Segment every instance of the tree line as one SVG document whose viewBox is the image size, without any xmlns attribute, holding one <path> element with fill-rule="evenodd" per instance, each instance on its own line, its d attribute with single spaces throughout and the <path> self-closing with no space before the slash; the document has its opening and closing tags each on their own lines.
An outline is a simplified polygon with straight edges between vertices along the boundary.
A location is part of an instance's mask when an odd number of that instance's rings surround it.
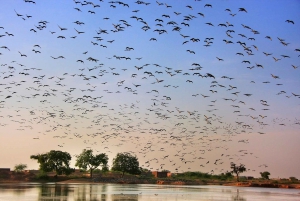
<svg viewBox="0 0 300 201">
<path fill-rule="evenodd" d="M 54 172 L 58 175 L 69 175 L 75 171 L 75 169 L 70 167 L 70 162 L 72 158 L 69 153 L 57 150 L 52 150 L 46 153 L 34 155 L 31 155 L 30 158 L 36 160 L 39 164 L 39 169 L 43 172 Z M 94 155 L 93 150 L 89 149 L 84 149 L 80 154 L 76 156 L 76 161 L 75 166 L 85 171 L 89 171 L 91 179 L 93 175 L 93 171 L 101 167 L 102 172 L 106 172 L 109 171 L 108 162 L 108 158 L 107 154 L 103 153 L 98 154 Z M 133 174 L 137 175 L 145 171 L 143 168 L 139 167 L 139 162 L 137 157 L 127 152 L 118 153 L 114 159 L 111 169 L 113 171 L 117 171 L 122 172 L 122 178 L 125 173 Z M 238 182 L 239 180 L 239 174 L 244 172 L 247 170 L 244 164 L 237 165 L 231 161 L 230 167 L 231 171 L 223 175 L 221 174 L 220 176 L 230 177 L 234 173 L 236 176 Z M 23 164 L 15 165 L 15 169 L 17 172 L 27 167 L 27 165 Z M 270 172 L 265 171 L 260 173 L 262 178 L 269 179 Z"/>
<path fill-rule="evenodd" d="M 31 155 L 30 158 L 36 160 L 39 164 L 39 169 L 43 172 L 54 172 L 58 175 L 69 175 L 75 171 L 75 169 L 70 167 L 70 162 L 72 158 L 69 153 L 57 150 L 52 150 L 48 152 L 43 154 Z M 95 155 L 93 154 L 93 150 L 89 149 L 84 149 L 80 154 L 76 156 L 76 161 L 75 166 L 85 171 L 89 171 L 91 179 L 93 176 L 93 171 L 101 167 L 102 172 L 106 172 L 109 171 L 108 162 L 108 157 L 106 153 L 102 153 Z M 122 172 L 122 178 L 125 173 L 133 174 L 137 175 L 149 170 L 139 167 L 139 162 L 137 157 L 127 152 L 119 153 L 114 157 L 111 171 L 117 171 Z M 231 171 L 228 171 L 219 175 L 221 179 L 232 177 L 232 174 L 235 174 L 238 182 L 239 180 L 239 175 L 247 170 L 244 164 L 237 165 L 231 161 L 230 166 Z M 210 177 L 209 173 L 193 172 L 188 172 L 180 176 L 187 176 L 191 177 L 195 176 L 199 177 Z M 15 172 L 20 172 L 27 168 L 27 164 L 19 164 L 15 166 Z M 260 172 L 261 178 L 269 180 L 270 173 L 267 171 L 263 171 L 265 172 Z M 169 172 L 168 170 L 163 170 Z"/>
<path fill-rule="evenodd" d="M 70 167 L 70 162 L 72 158 L 69 153 L 57 150 L 52 150 L 43 154 L 31 155 L 30 158 L 36 160 L 39 164 L 39 169 L 43 172 L 54 172 L 58 175 L 69 175 L 75 171 L 75 169 Z M 100 167 L 103 172 L 109 171 L 108 162 L 108 157 L 106 153 L 102 153 L 95 155 L 93 154 L 93 150 L 89 149 L 84 149 L 80 154 L 76 156 L 76 161 L 75 166 L 85 171 L 89 171 L 91 179 L 92 178 L 94 170 Z M 137 157 L 127 152 L 118 153 L 114 159 L 111 169 L 113 171 L 117 171 L 122 172 L 122 178 L 125 173 L 134 174 L 138 175 L 145 170 L 139 166 L 139 162 Z M 239 174 L 245 172 L 246 168 L 244 164 L 238 165 L 232 162 L 230 167 L 232 171 L 226 173 L 226 176 L 230 176 L 231 174 L 235 174 L 237 178 L 237 181 L 239 181 Z M 262 175 L 263 178 L 267 175 Z"/>
<path fill-rule="evenodd" d="M 43 172 L 54 172 L 58 175 L 69 175 L 75 171 L 75 169 L 70 167 L 70 162 L 72 158 L 69 153 L 57 150 L 52 150 L 43 154 L 31 155 L 30 158 L 36 160 L 39 164 L 39 169 Z M 108 163 L 109 158 L 108 158 L 107 154 L 103 153 L 97 154 L 93 154 L 93 150 L 89 149 L 84 149 L 80 154 L 76 156 L 76 161 L 75 166 L 85 171 L 90 171 L 90 177 L 92 178 L 94 170 L 100 167 L 104 172 L 109 170 Z M 140 174 L 143 168 L 139 167 L 139 162 L 137 157 L 127 152 L 119 153 L 114 157 L 111 171 L 117 171 L 122 172 L 122 178 L 125 173 L 134 174 Z"/>
</svg>

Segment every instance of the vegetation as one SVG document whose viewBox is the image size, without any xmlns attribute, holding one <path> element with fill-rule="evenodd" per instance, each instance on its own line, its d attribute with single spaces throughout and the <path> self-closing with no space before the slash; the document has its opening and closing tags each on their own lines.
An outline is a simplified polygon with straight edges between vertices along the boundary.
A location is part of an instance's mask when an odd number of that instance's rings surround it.
<svg viewBox="0 0 300 201">
<path fill-rule="evenodd" d="M 124 173 L 135 174 L 139 174 L 141 173 L 139 165 L 139 162 L 136 156 L 131 155 L 130 153 L 125 152 L 123 153 L 118 153 L 116 157 L 116 158 L 113 159 L 112 171 L 118 171 L 122 172 L 122 178 L 124 175 Z"/>
<path fill-rule="evenodd" d="M 236 165 L 235 163 L 231 162 L 231 167 L 229 167 L 233 170 L 231 172 L 234 174 L 236 174 L 237 180 L 238 182 L 239 180 L 239 174 L 245 172 L 246 170 L 245 166 L 244 164 Z"/>
<path fill-rule="evenodd" d="M 93 150 L 89 149 L 89 150 L 84 149 L 81 154 L 77 156 L 76 164 L 74 165 L 82 169 L 91 171 L 90 172 L 90 176 L 92 179 L 93 171 L 94 170 L 100 166 L 104 167 L 104 170 L 107 170 L 108 157 L 106 154 L 102 153 L 97 155 L 93 155 Z"/>
<path fill-rule="evenodd" d="M 37 179 L 42 180 L 48 180 L 51 178 L 47 175 L 48 174 L 43 171 L 40 171 L 36 176 Z"/>
<path fill-rule="evenodd" d="M 263 171 L 265 172 L 260 172 L 261 177 L 264 179 L 270 180 L 269 179 L 270 173 L 267 171 Z"/>
<path fill-rule="evenodd" d="M 218 175 L 213 175 L 208 173 L 198 172 L 186 172 L 171 176 L 176 179 L 184 179 L 191 180 L 200 179 L 204 181 L 205 180 L 212 180 L 210 179 L 217 180 L 222 180 L 220 181 L 231 180 L 233 178 L 232 174 L 230 172 L 222 173 Z"/>
<path fill-rule="evenodd" d="M 16 166 L 15 164 L 14 171 L 16 172 L 20 172 L 24 171 L 27 167 L 27 165 L 25 164 L 17 164 Z"/>
<path fill-rule="evenodd" d="M 70 168 L 69 164 L 71 159 L 71 157 L 69 153 L 60 151 L 52 150 L 51 151 L 44 154 L 32 155 L 29 158 L 37 160 L 40 165 L 40 170 L 44 172 L 50 172 L 54 171 L 56 172 L 56 176 L 64 174 L 67 175 L 71 174 L 74 170 L 75 169 Z"/>
<path fill-rule="evenodd" d="M 100 177 L 115 177 L 114 175 L 122 173 L 122 177 L 123 179 L 125 174 L 130 174 L 141 175 L 139 176 L 131 176 L 131 178 L 136 178 L 140 181 L 147 180 L 147 182 L 151 182 L 156 183 L 157 180 L 165 180 L 162 178 L 154 178 L 149 169 L 139 167 L 139 162 L 136 156 L 134 156 L 126 152 L 117 154 L 113 161 L 111 170 L 109 170 L 108 161 L 108 156 L 103 153 L 97 155 L 93 155 L 93 150 L 88 150 L 84 149 L 81 154 L 78 155 L 75 166 L 79 167 L 83 173 L 89 170 L 90 174 L 90 178 L 92 178 L 94 173 L 105 173 Z M 26 175 L 31 178 L 25 181 L 36 181 L 35 178 L 39 181 L 48 181 L 54 182 L 77 178 L 81 178 L 85 177 L 84 174 L 75 174 L 69 175 L 75 170 L 68 166 L 71 159 L 70 153 L 53 150 L 44 154 L 33 155 L 29 158 L 35 159 L 40 165 L 40 171 L 38 174 L 20 174 L 28 166 L 25 164 L 19 164 L 15 165 L 14 178 L 25 178 L 24 175 Z M 247 170 L 244 164 L 237 165 L 231 162 L 230 166 L 231 170 L 217 175 L 197 171 L 195 172 L 185 172 L 176 174 L 172 174 L 172 177 L 164 178 L 169 181 L 176 181 L 178 180 L 199 182 L 203 184 L 216 184 L 223 185 L 225 181 L 233 181 L 233 174 L 235 174 L 238 182 L 243 179 L 238 176 Z M 300 183 L 296 177 L 290 177 L 289 179 L 273 180 L 268 181 L 268 184 L 300 184 Z M 270 174 L 267 170 L 263 172 L 260 172 L 262 178 L 256 179 L 252 179 L 252 182 L 265 183 L 264 179 L 269 179 Z M 9 178 L 9 175 L 0 175 L 0 181 Z M 46 172 L 56 171 L 56 176 L 50 176 Z M 171 171 L 163 169 L 162 172 L 169 172 Z M 65 174 L 66 176 L 57 177 L 57 175 L 61 175 Z M 20 177 L 15 177 L 16 174 Z"/>
</svg>

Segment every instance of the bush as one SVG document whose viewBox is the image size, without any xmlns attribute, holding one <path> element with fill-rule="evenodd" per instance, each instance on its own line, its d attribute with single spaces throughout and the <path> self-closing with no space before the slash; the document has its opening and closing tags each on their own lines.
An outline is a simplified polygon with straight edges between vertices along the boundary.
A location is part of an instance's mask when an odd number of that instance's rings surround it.
<svg viewBox="0 0 300 201">
<path fill-rule="evenodd" d="M 27 167 L 27 165 L 25 164 L 17 164 L 16 166 L 15 164 L 14 171 L 16 172 L 20 172 L 24 171 Z"/>
<path fill-rule="evenodd" d="M 49 180 L 49 175 L 48 177 L 47 173 L 40 171 L 42 172 L 39 172 L 36 176 L 37 179 L 48 180 Z"/>
<path fill-rule="evenodd" d="M 295 177 L 289 177 L 290 181 L 294 182 L 299 180 Z"/>
<path fill-rule="evenodd" d="M 95 174 L 99 174 L 103 172 L 99 169 L 96 169 L 92 172 Z"/>
</svg>

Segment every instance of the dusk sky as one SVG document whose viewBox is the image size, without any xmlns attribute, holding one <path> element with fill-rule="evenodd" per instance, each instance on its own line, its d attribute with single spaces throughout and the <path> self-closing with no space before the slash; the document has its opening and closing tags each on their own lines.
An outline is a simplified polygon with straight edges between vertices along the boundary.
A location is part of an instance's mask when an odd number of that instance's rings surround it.
<svg viewBox="0 0 300 201">
<path fill-rule="evenodd" d="M 30 155 L 56 150 L 69 152 L 72 156 L 71 166 L 74 167 L 76 156 L 84 149 L 93 149 L 95 153 L 107 153 L 111 162 L 118 152 L 129 152 L 138 157 L 140 166 L 152 170 L 169 170 L 173 172 L 196 171 L 219 174 L 230 170 L 230 162 L 245 164 L 247 172 L 242 174 L 259 177 L 259 172 L 269 171 L 272 178 L 294 176 L 300 178 L 299 162 L 300 145 L 300 4 L 298 0 L 251 1 L 229 0 L 212 1 L 182 0 L 149 1 L 129 0 L 120 1 L 96 0 L 87 1 L 67 0 L 7 0 L 1 2 L 0 17 L 0 168 L 11 167 L 20 163 L 28 164 L 28 169 L 38 169 L 37 161 L 30 159 Z"/>
</svg>

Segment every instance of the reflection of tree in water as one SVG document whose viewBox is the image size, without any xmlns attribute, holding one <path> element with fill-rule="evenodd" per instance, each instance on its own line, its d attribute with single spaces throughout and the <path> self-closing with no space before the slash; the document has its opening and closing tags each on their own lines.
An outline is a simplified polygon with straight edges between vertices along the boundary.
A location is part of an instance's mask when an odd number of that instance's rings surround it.
<svg viewBox="0 0 300 201">
<path fill-rule="evenodd" d="M 92 185 L 78 185 L 74 194 L 74 200 L 77 201 L 106 201 L 107 199 L 107 195 L 105 194 L 107 190 L 106 189 L 106 185 L 94 185 L 90 184 Z M 100 197 L 102 198 L 99 198 Z"/>
<path fill-rule="evenodd" d="M 7 192 L 8 189 L 9 191 L 13 193 L 12 194 L 16 195 L 21 196 L 29 189 L 34 187 L 27 185 L 11 185 L 7 184 L 9 185 L 0 185 L 0 195 L 3 192 Z"/>
<path fill-rule="evenodd" d="M 111 195 L 112 201 L 138 201 L 138 195 L 136 194 L 113 194 Z"/>
<path fill-rule="evenodd" d="M 233 197 L 232 195 L 232 201 L 246 201 L 246 199 L 242 197 L 239 193 L 239 188 L 238 190 L 237 188 L 236 193 Z"/>
<path fill-rule="evenodd" d="M 49 200 L 54 201 L 66 201 L 68 198 L 69 194 L 72 190 L 72 192 L 75 190 L 71 189 L 68 185 L 44 185 L 40 186 L 39 200 L 45 201 Z"/>
<path fill-rule="evenodd" d="M 106 185 L 102 185 L 101 192 L 103 192 L 101 195 L 101 201 L 106 201 L 107 197 L 108 196 L 104 193 L 107 191 L 107 186 Z"/>
<path fill-rule="evenodd" d="M 116 201 L 138 201 L 138 195 L 136 194 L 116 194 L 108 195 L 107 193 L 109 190 L 107 185 L 79 185 L 74 195 L 74 200 L 77 201 L 105 201 L 109 200 Z M 108 198 L 111 197 L 110 199 Z"/>
</svg>

